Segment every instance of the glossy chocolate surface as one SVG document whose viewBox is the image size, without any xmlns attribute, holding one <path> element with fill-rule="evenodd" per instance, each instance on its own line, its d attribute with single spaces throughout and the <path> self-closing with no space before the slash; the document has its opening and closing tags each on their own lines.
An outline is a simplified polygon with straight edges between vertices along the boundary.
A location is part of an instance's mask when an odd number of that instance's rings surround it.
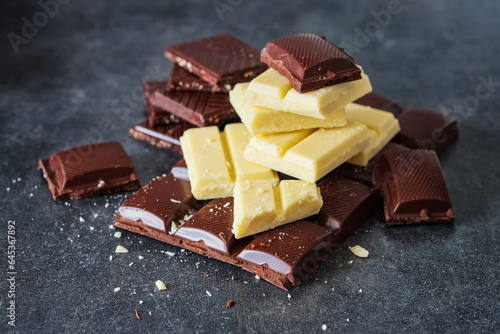
<svg viewBox="0 0 500 334">
<path fill-rule="evenodd" d="M 294 89 L 301 93 L 307 92 L 319 89 L 326 86 L 356 80 L 361 78 L 361 71 L 356 65 L 353 59 L 341 48 L 339 48 L 322 37 L 313 34 L 303 33 L 279 38 L 267 43 L 261 53 L 261 60 L 269 66 L 275 69 L 291 81 Z"/>
<path fill-rule="evenodd" d="M 240 82 L 249 81 L 267 68 L 260 60 L 259 55 L 259 51 L 243 42 L 228 34 L 222 34 L 189 42 L 173 45 L 169 47 L 165 53 L 166 57 L 181 67 L 213 85 L 234 84 Z"/>
<path fill-rule="evenodd" d="M 430 150 L 396 150 L 383 153 L 378 158 L 373 171 L 373 179 L 375 188 L 381 191 L 384 198 L 384 210 L 388 224 L 408 224 L 426 222 L 454 222 L 454 215 L 446 184 L 441 170 L 441 166 L 435 152 Z"/>
</svg>

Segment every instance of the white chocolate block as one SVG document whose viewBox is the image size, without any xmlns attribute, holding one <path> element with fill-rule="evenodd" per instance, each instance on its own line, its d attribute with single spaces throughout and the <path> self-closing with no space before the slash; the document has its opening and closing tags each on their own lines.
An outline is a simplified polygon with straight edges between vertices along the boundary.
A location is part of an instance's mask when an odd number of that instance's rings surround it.
<svg viewBox="0 0 500 334">
<path fill-rule="evenodd" d="M 245 92 L 250 83 L 238 83 L 229 93 L 231 104 L 242 121 L 247 127 L 252 135 L 267 133 L 271 133 L 282 132 L 321 127 L 327 128 L 344 126 L 347 121 L 345 117 L 345 108 L 343 107 L 335 111 L 328 113 L 326 119 L 317 118 L 255 106 L 247 103 L 245 96 Z"/>
<path fill-rule="evenodd" d="M 323 119 L 327 119 L 328 115 L 372 91 L 372 87 L 368 77 L 362 70 L 361 75 L 361 79 L 326 87 L 306 93 L 301 94 L 292 88 L 289 81 L 275 70 L 271 68 L 252 80 L 249 85 L 245 93 L 247 103 L 256 106 Z"/>
<path fill-rule="evenodd" d="M 277 187 L 273 185 L 271 181 L 253 180 L 248 180 L 244 181 L 237 181 L 234 190 L 234 211 L 233 232 L 236 238 L 240 238 L 258 233 L 292 222 L 305 218 L 318 213 L 323 203 L 319 188 L 315 184 L 299 180 L 283 180 Z"/>
<path fill-rule="evenodd" d="M 372 159 L 400 130 L 399 122 L 392 113 L 354 103 L 351 103 L 346 106 L 346 115 L 348 119 L 360 122 L 366 125 L 371 132 L 370 146 L 347 161 L 356 165 L 366 166 L 371 158 Z"/>
<path fill-rule="evenodd" d="M 251 139 L 245 150 L 244 157 L 249 160 L 275 170 L 309 182 L 315 182 L 338 166 L 369 147 L 371 135 L 365 124 L 349 120 L 345 127 L 325 129 L 303 130 L 285 133 L 269 134 L 263 134 L 255 136 Z"/>
<path fill-rule="evenodd" d="M 186 131 L 180 139 L 182 149 L 188 170 L 189 178 L 193 195 L 199 200 L 233 196 L 234 185 L 237 179 L 271 180 L 275 184 L 279 183 L 276 172 L 247 160 L 243 158 L 244 149 L 251 137 L 245 125 L 241 123 L 227 124 L 222 134 L 215 126 L 199 128 L 193 128 Z"/>
</svg>

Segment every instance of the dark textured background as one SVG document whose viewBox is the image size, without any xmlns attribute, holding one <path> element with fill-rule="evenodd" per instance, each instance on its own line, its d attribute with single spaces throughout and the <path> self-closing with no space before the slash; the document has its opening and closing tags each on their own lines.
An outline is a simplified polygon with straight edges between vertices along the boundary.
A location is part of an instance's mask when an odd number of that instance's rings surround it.
<svg viewBox="0 0 500 334">
<path fill-rule="evenodd" d="M 328 333 L 421 332 L 492 332 L 499 329 L 499 257 L 500 249 L 499 94 L 500 86 L 489 97 L 479 100 L 474 97 L 482 78 L 500 82 L 499 1 L 401 1 L 402 10 L 352 55 L 370 76 L 375 90 L 397 98 L 403 105 L 420 104 L 453 114 L 460 122 L 461 139 L 441 159 L 458 220 L 456 225 L 386 227 L 380 211 L 352 239 L 302 285 L 288 293 L 237 268 L 194 254 L 181 253 L 177 248 L 127 232 L 118 240 L 108 226 L 113 223 L 115 210 L 129 194 L 65 202 L 53 202 L 41 173 L 36 170 L 37 160 L 65 148 L 96 141 L 119 140 L 131 156 L 142 184 L 167 171 L 180 156 L 128 138 L 127 130 L 145 117 L 140 85 L 146 80 L 167 78 L 171 66 L 162 53 L 171 44 L 227 31 L 260 49 L 271 39 L 290 33 L 311 32 L 324 35 L 336 43 L 355 45 L 356 29 L 376 28 L 371 11 L 387 10 L 389 1 L 317 1 L 315 6 L 289 1 L 230 1 L 234 6 L 220 18 L 210 1 L 122 1 L 71 1 L 60 9 L 16 55 L 6 39 L 9 32 L 20 34 L 24 16 L 30 20 L 42 8 L 34 1 L 2 1 L 0 69 L 0 191 L 1 243 L 0 332 L 6 332 L 7 274 L 7 220 L 16 220 L 17 256 L 17 317 L 15 333 L 95 332 L 110 333 L 182 332 L 187 333 L 322 332 L 321 326 L 326 323 Z M 371 251 L 368 259 L 356 258 L 346 247 L 359 244 Z M 130 254 L 117 256 L 113 252 L 118 243 L 130 249 Z M 167 284 L 166 292 L 157 292 L 154 283 L 159 278 Z M 231 310 L 224 307 L 230 298 L 237 302 Z M 113 122 L 113 130 L 101 126 L 109 120 Z M 134 308 L 140 312 L 142 321 L 135 318 Z M 164 254 L 165 250 L 177 253 L 172 258 Z M 231 276 L 235 280 L 220 283 Z"/>
</svg>

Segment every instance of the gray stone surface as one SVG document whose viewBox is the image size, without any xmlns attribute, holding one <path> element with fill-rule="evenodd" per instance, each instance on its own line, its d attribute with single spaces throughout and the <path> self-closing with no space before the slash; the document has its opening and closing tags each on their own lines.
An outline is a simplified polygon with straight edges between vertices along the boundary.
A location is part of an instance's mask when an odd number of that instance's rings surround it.
<svg viewBox="0 0 500 334">
<path fill-rule="evenodd" d="M 424 332 L 455 333 L 495 332 L 499 330 L 499 229 L 500 224 L 499 93 L 498 83 L 488 97 L 475 99 L 476 87 L 484 80 L 500 81 L 498 22 L 500 3 L 492 1 L 401 1 L 398 14 L 393 14 L 383 28 L 369 11 L 387 10 L 392 1 L 317 1 L 313 7 L 300 1 L 225 1 L 234 5 L 219 18 L 212 1 L 118 1 L 72 1 L 64 4 L 15 55 L 6 37 L 10 31 L 20 35 L 24 17 L 31 21 L 42 8 L 34 1 L 3 1 L 0 16 L 1 51 L 0 56 L 0 172 L 1 262 L 0 305 L 1 332 L 34 333 L 142 333 L 215 333 L 290 333 L 321 332 L 324 323 L 328 333 Z M 304 284 L 288 293 L 234 267 L 125 231 L 119 240 L 108 226 L 113 223 L 115 210 L 130 194 L 54 203 L 40 172 L 36 171 L 37 160 L 65 148 L 96 141 L 119 140 L 131 156 L 143 185 L 155 176 L 166 172 L 180 156 L 128 138 L 127 129 L 145 117 L 140 91 L 143 80 L 166 78 L 172 65 L 162 56 L 167 45 L 223 32 L 229 32 L 260 49 L 271 38 L 295 32 L 311 32 L 324 35 L 338 44 L 355 46 L 354 57 L 368 73 L 376 90 L 397 98 L 403 105 L 419 104 L 451 113 L 460 120 L 461 139 L 441 159 L 458 220 L 455 226 L 437 225 L 386 227 L 380 211 Z M 7 221 L 16 220 L 16 328 L 7 325 Z M 355 258 L 346 246 L 361 245 L 371 251 L 368 259 Z M 370 38 L 357 41 L 356 30 L 372 29 Z M 157 292 L 154 283 L 159 278 L 167 284 L 166 292 Z M 114 255 L 114 250 L 119 243 L 131 251 L 125 255 Z M 103 120 L 112 120 L 114 129 L 101 128 Z M 237 304 L 227 311 L 225 303 L 232 298 Z M 172 258 L 162 253 L 167 251 L 177 253 Z M 136 319 L 134 309 L 138 310 L 143 320 Z M 230 276 L 235 280 L 220 283 Z"/>
</svg>

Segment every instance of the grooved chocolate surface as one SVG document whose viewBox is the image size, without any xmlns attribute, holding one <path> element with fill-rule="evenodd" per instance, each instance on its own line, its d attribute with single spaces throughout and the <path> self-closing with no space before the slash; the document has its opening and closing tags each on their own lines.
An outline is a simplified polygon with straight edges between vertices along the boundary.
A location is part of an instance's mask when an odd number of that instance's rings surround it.
<svg viewBox="0 0 500 334">
<path fill-rule="evenodd" d="M 394 140 L 410 148 L 425 149 L 430 149 L 440 153 L 446 150 L 451 144 L 457 140 L 459 135 L 458 126 L 456 119 L 452 117 L 427 108 L 421 107 L 414 106 L 404 109 L 398 118 L 401 130 Z"/>
<path fill-rule="evenodd" d="M 229 95 L 226 93 L 216 93 L 189 91 L 170 91 L 163 93 L 157 90 L 153 94 L 149 96 L 149 102 L 152 105 L 168 111 L 180 118 L 196 126 L 221 125 L 239 120 L 238 115 L 236 114 L 229 101 Z"/>
<path fill-rule="evenodd" d="M 176 64 L 174 64 L 172 68 L 170 76 L 166 85 L 166 90 L 183 90 L 192 91 L 215 92 L 223 92 L 227 93 L 232 88 L 232 84 L 227 84 L 213 85 L 207 82 Z"/>
<path fill-rule="evenodd" d="M 267 68 L 260 60 L 259 55 L 259 51 L 243 42 L 228 34 L 222 34 L 189 42 L 173 45 L 169 47 L 165 53 L 166 57 L 178 65 L 209 83 L 213 85 L 232 84 L 249 80 L 261 73 Z"/>
<path fill-rule="evenodd" d="M 43 172 L 49 184 L 49 188 L 52 193 L 54 199 L 94 197 L 109 193 L 130 190 L 136 190 L 139 186 L 137 177 L 130 159 L 120 143 L 116 142 L 111 142 L 107 143 L 93 144 L 72 148 L 67 150 L 54 153 L 49 159 L 40 160 L 39 167 Z"/>
<path fill-rule="evenodd" d="M 402 112 L 402 108 L 395 99 L 374 92 L 371 92 L 353 102 L 363 105 L 378 109 L 387 111 L 393 113 L 396 117 Z"/>
<path fill-rule="evenodd" d="M 153 181 L 135 194 L 119 208 L 115 222 L 116 226 L 149 236 L 241 267 L 256 274 L 281 288 L 287 289 L 300 283 L 317 267 L 327 259 L 374 211 L 375 198 L 373 189 L 353 181 L 334 176 L 323 180 L 319 185 L 324 197 L 324 209 L 319 214 L 291 224 L 284 225 L 258 235 L 236 240 L 231 230 L 233 221 L 233 198 L 216 199 L 208 202 L 196 202 L 190 192 L 189 182 L 178 179 L 170 174 Z M 181 168 L 185 163 L 181 161 L 175 166 Z M 171 220 L 176 223 L 172 228 Z"/>
<path fill-rule="evenodd" d="M 295 90 L 302 93 L 312 91 L 326 86 L 359 79 L 361 78 L 361 71 L 356 65 L 353 59 L 341 48 L 339 48 L 322 37 L 312 34 L 302 33 L 279 38 L 267 43 L 261 53 L 261 60 L 269 66 L 275 69 L 291 81 Z"/>
<path fill-rule="evenodd" d="M 184 122 L 184 120 L 171 113 L 167 110 L 151 103 L 155 99 L 151 96 L 157 91 L 160 93 L 165 93 L 167 85 L 165 81 L 150 81 L 143 84 L 143 91 L 146 104 L 147 118 L 148 122 L 151 127 L 158 125 L 175 124 Z"/>
<path fill-rule="evenodd" d="M 384 198 L 384 206 L 387 224 L 408 224 L 424 222 L 438 222 L 443 221 L 454 222 L 454 215 L 446 184 L 441 170 L 441 166 L 435 152 L 430 150 L 397 150 L 383 153 L 379 157 L 373 170 L 373 179 L 375 188 L 381 191 Z"/>
</svg>

